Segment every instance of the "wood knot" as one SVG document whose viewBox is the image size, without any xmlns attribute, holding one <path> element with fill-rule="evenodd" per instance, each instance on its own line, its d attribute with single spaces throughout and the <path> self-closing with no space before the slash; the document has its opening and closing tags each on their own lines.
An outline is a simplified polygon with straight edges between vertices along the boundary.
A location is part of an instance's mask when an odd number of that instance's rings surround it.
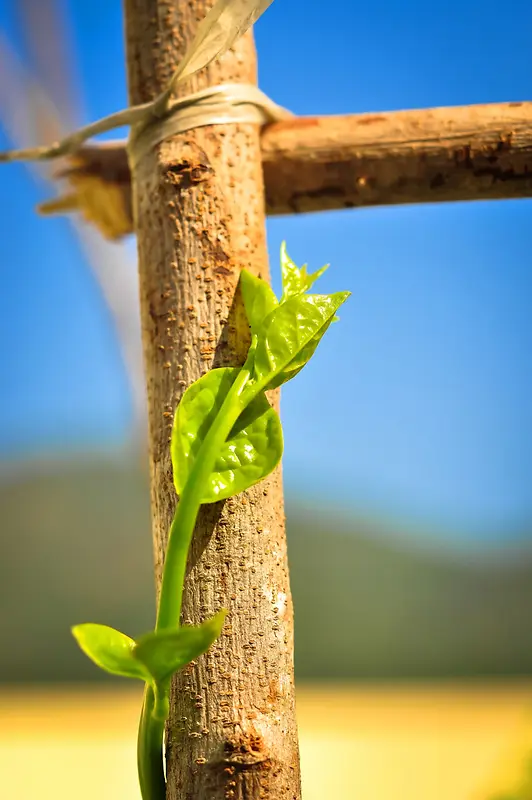
<svg viewBox="0 0 532 800">
<path fill-rule="evenodd" d="M 184 159 L 176 163 L 167 165 L 165 169 L 165 180 L 183 190 L 189 189 L 205 181 L 209 180 L 214 171 L 209 164 L 198 161 L 193 161 L 188 159 Z"/>
<path fill-rule="evenodd" d="M 271 762 L 262 739 L 259 735 L 253 734 L 240 736 L 236 741 L 225 741 L 223 762 L 238 771 L 261 769 L 269 769 Z"/>
</svg>

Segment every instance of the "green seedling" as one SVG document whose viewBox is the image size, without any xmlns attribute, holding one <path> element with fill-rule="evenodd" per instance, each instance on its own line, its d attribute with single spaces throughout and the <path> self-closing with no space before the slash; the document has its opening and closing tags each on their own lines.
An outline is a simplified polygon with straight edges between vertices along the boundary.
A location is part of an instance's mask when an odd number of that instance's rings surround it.
<svg viewBox="0 0 532 800">
<path fill-rule="evenodd" d="M 222 630 L 226 613 L 224 609 L 199 626 L 180 625 L 182 597 L 188 553 L 200 505 L 224 500 L 244 491 L 270 474 L 280 461 L 283 450 L 282 428 L 278 415 L 268 402 L 265 392 L 292 379 L 308 362 L 349 292 L 341 292 L 330 295 L 308 294 L 309 290 L 325 268 L 309 275 L 304 267 L 299 269 L 289 257 L 284 243 L 280 249 L 283 291 L 280 302 L 266 282 L 243 270 L 240 279 L 240 286 L 251 333 L 251 345 L 243 367 L 212 369 L 187 389 L 176 410 L 171 440 L 171 454 L 175 487 L 179 500 L 169 534 L 156 619 L 155 629 L 135 640 L 112 628 L 96 624 L 84 624 L 73 627 L 73 633 L 80 647 L 97 666 L 112 674 L 139 679 L 146 684 L 138 736 L 138 774 L 143 800 L 164 800 L 166 795 L 163 756 L 164 725 L 168 716 L 170 684 L 173 675 L 209 649 Z"/>
</svg>

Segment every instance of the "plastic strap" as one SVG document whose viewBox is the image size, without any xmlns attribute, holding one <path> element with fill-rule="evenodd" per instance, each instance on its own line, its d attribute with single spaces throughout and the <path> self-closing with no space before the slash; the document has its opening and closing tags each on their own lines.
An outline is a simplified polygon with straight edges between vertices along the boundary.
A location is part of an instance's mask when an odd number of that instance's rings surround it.
<svg viewBox="0 0 532 800">
<path fill-rule="evenodd" d="M 178 133 L 200 126 L 241 122 L 265 122 L 288 117 L 289 113 L 272 102 L 254 86 L 229 84 L 205 90 L 176 101 L 171 98 L 177 85 L 205 67 L 228 50 L 253 24 L 274 0 L 217 0 L 199 26 L 195 37 L 184 57 L 163 92 L 152 102 L 125 109 L 82 128 L 50 146 L 0 152 L 0 161 L 31 160 L 46 160 L 74 153 L 90 137 L 127 125 L 131 125 L 132 135 L 130 145 L 135 160 L 148 148 Z"/>
</svg>

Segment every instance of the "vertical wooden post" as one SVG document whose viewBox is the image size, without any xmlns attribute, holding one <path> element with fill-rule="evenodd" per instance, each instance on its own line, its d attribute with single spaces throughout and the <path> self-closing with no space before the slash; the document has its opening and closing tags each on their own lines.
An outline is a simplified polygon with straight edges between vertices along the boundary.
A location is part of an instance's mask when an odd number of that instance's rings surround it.
<svg viewBox="0 0 532 800">
<path fill-rule="evenodd" d="M 169 800 L 299 799 L 300 795 L 298 752 L 294 702 L 292 609 L 287 567 L 281 475 L 279 470 L 270 479 L 223 504 L 206 507 L 198 523 L 192 549 L 183 610 L 184 622 L 198 623 L 223 606 L 230 610 L 221 640 L 174 681 L 168 732 L 167 767 Z M 148 392 L 152 511 L 157 580 L 161 573 L 167 535 L 176 502 L 168 451 L 173 412 L 185 388 L 212 366 L 241 364 L 250 338 L 237 287 L 242 266 L 265 278 L 268 274 L 265 240 L 264 199 L 258 125 L 242 124 L 200 128 L 165 142 L 138 163 L 133 174 L 133 202 L 139 254 L 140 292 L 145 364 Z M 128 73 L 131 104 L 150 100 L 160 92 L 191 41 L 198 23 L 212 4 L 211 0 L 125 0 Z M 226 81 L 256 82 L 256 60 L 251 34 L 240 40 L 233 50 L 184 85 L 183 94 Z"/>
</svg>

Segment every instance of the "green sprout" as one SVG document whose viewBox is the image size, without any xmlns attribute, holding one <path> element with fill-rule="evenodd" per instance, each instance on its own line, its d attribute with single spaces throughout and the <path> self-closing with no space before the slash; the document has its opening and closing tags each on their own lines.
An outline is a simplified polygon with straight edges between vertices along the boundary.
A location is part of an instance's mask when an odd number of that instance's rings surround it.
<svg viewBox="0 0 532 800">
<path fill-rule="evenodd" d="M 110 673 L 142 680 L 146 684 L 138 736 L 138 773 L 143 800 L 164 800 L 166 793 L 163 760 L 164 727 L 169 713 L 170 682 L 173 675 L 206 651 L 220 635 L 227 612 L 223 609 L 199 626 L 181 625 L 180 619 L 187 558 L 200 506 L 224 500 L 246 490 L 270 474 L 280 461 L 284 449 L 280 418 L 269 403 L 265 392 L 281 385 L 295 376 L 311 358 L 339 308 L 349 296 L 349 291 L 329 295 L 309 294 L 308 290 L 327 267 L 309 275 L 304 267 L 298 268 L 289 257 L 284 242 L 281 248 L 282 296 L 280 302 L 268 284 L 245 270 L 241 271 L 240 286 L 251 333 L 251 345 L 243 367 L 212 369 L 187 389 L 176 410 L 171 440 L 171 454 L 175 487 L 179 500 L 169 534 L 156 619 L 155 629 L 135 640 L 110 627 L 90 623 L 75 626 L 72 631 L 80 647 L 97 666 Z"/>
</svg>

